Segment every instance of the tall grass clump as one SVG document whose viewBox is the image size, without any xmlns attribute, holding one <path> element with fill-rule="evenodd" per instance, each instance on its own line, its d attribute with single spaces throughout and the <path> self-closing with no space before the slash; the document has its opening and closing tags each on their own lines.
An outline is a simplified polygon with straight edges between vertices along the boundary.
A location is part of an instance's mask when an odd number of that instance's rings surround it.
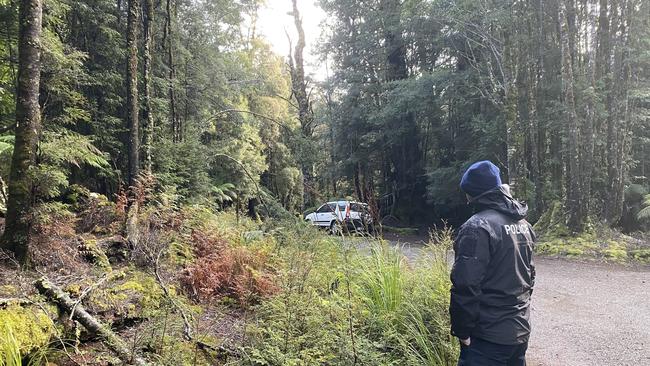
<svg viewBox="0 0 650 366">
<path fill-rule="evenodd" d="M 380 242 L 375 244 L 362 269 L 358 282 L 359 294 L 366 309 L 366 330 L 374 344 L 380 344 L 383 352 L 393 359 L 396 364 L 421 365 L 448 365 L 455 364 L 457 351 L 452 338 L 449 334 L 448 302 L 450 285 L 447 252 L 451 245 L 451 230 L 446 230 L 434 233 L 428 246 L 421 251 L 419 259 L 409 263 L 402 254 L 400 248 L 390 247 Z"/>
<path fill-rule="evenodd" d="M 378 317 L 380 322 L 392 322 L 395 316 L 401 311 L 404 300 L 403 296 L 405 295 L 404 282 L 406 275 L 404 269 L 404 259 L 400 252 L 382 243 L 378 242 L 372 243 L 371 252 L 368 258 L 360 261 L 362 270 L 359 277 L 359 288 L 364 302 L 371 314 Z"/>
<path fill-rule="evenodd" d="M 401 327 L 402 331 L 399 338 L 408 365 L 456 365 L 458 350 L 455 342 L 449 331 L 450 325 L 448 314 L 450 285 L 449 276 L 450 267 L 448 254 L 453 244 L 452 231 L 449 227 L 432 233 L 429 245 L 422 253 L 421 257 L 409 273 L 413 280 L 408 282 L 413 286 L 409 289 L 410 300 L 406 308 L 407 315 L 402 317 Z"/>
<path fill-rule="evenodd" d="M 4 325 L 3 324 L 2 331 L 0 334 L 0 366 L 22 366 L 22 359 L 20 349 L 20 345 L 14 335 L 12 330 L 10 326 Z"/>
<path fill-rule="evenodd" d="M 399 249 L 385 242 L 366 239 L 337 238 L 326 236 L 307 226 L 286 224 L 283 229 L 276 232 L 277 252 L 281 264 L 277 268 L 279 276 L 279 293 L 263 301 L 254 309 L 255 319 L 248 328 L 248 342 L 244 349 L 247 357 L 242 364 L 265 365 L 299 365 L 316 364 L 339 365 L 452 365 L 457 358 L 457 349 L 449 333 L 448 305 L 450 288 L 447 255 L 451 240 L 450 231 L 437 234 L 417 261 L 409 262 Z"/>
<path fill-rule="evenodd" d="M 47 353 L 51 350 L 48 344 L 43 345 L 35 349 L 31 349 L 30 353 L 27 357 L 23 357 L 23 346 L 16 336 L 11 326 L 7 324 L 2 324 L 0 328 L 0 366 L 39 366 L 47 363 Z"/>
</svg>

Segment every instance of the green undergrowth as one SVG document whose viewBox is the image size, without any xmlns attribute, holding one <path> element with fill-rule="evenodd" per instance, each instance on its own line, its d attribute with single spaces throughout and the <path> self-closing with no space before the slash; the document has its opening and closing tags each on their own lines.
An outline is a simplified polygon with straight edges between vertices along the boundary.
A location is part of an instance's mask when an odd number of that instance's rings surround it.
<svg viewBox="0 0 650 366">
<path fill-rule="evenodd" d="M 86 310 L 121 336 L 134 352 L 155 365 L 323 365 L 453 365 L 459 350 L 449 334 L 448 304 L 450 283 L 446 254 L 451 245 L 451 233 L 439 235 L 418 261 L 408 261 L 398 250 L 379 240 L 330 236 L 305 223 L 292 219 L 260 221 L 195 205 L 172 208 L 144 205 L 139 213 L 140 241 L 127 255 L 115 255 L 110 247 L 120 245 L 118 225 L 104 216 L 100 225 L 89 219 L 82 226 L 93 229 L 59 238 L 54 250 L 64 250 L 70 256 L 64 269 L 85 268 L 85 276 L 77 276 L 61 286 L 75 300 L 84 294 L 83 305 Z M 88 342 L 89 336 L 82 328 L 63 320 L 61 332 L 54 338 L 54 322 L 61 320 L 36 310 L 11 306 L 0 310 L 0 348 L 24 361 L 40 353 L 47 353 L 56 365 L 68 365 L 70 356 L 78 363 L 91 365 L 114 364 L 119 361 L 99 342 Z M 56 339 L 64 339 L 74 346 L 65 355 L 58 345 L 51 346 Z M 193 340 L 186 338 L 186 321 L 191 328 Z"/>
<path fill-rule="evenodd" d="M 39 365 L 42 359 L 37 357 L 41 350 L 47 348 L 51 339 L 57 331 L 49 317 L 43 310 L 33 306 L 10 305 L 0 310 L 0 366 L 18 366 L 24 363 L 27 364 Z M 32 360 L 25 359 L 24 355 L 32 354 Z"/>
<path fill-rule="evenodd" d="M 582 233 L 571 233 L 566 224 L 566 215 L 561 204 L 557 201 L 539 220 L 535 225 L 535 230 L 538 235 L 538 242 L 536 246 L 536 253 L 544 255 L 622 263 L 650 263 L 650 247 L 642 240 L 625 235 L 602 224 L 589 223 Z"/>
<path fill-rule="evenodd" d="M 138 319 L 149 318 L 154 316 L 161 311 L 161 307 L 164 306 L 164 295 L 162 290 L 154 276 L 134 268 L 129 268 L 125 272 L 122 280 L 114 282 L 104 288 L 93 291 L 86 302 L 88 307 L 92 308 L 96 312 L 106 313 L 110 312 L 115 318 Z M 172 287 L 172 295 L 175 295 L 174 288 Z"/>
<path fill-rule="evenodd" d="M 371 250 L 359 250 L 360 241 L 323 236 L 310 227 L 298 225 L 275 234 L 280 270 L 278 274 L 280 293 L 255 307 L 255 321 L 246 328 L 250 341 L 245 347 L 247 357 L 242 364 L 265 365 L 309 365 L 313 364 L 344 365 L 453 365 L 457 356 L 457 350 L 449 334 L 448 307 L 449 287 L 448 270 L 445 254 L 451 239 L 431 246 L 421 260 L 410 264 L 400 251 L 380 241 L 360 242 Z"/>
<path fill-rule="evenodd" d="M 241 315 L 232 320 L 230 334 L 205 332 L 205 336 L 211 336 L 211 344 L 237 350 L 237 357 L 228 358 L 233 365 L 451 365 L 456 363 L 458 350 L 449 333 L 448 305 L 450 284 L 446 253 L 451 245 L 451 232 L 438 236 L 419 261 L 409 262 L 398 250 L 381 241 L 363 238 L 341 238 L 327 235 L 311 226 L 294 220 L 276 220 L 258 221 L 228 212 L 216 213 L 199 206 L 183 207 L 179 212 L 180 224 L 163 235 L 169 246 L 168 265 L 180 269 L 177 293 L 181 299 L 192 299 L 197 320 L 201 311 L 216 306 L 223 312 L 234 311 Z M 169 358 L 174 353 L 178 359 L 189 356 L 180 343 L 174 352 L 167 350 L 161 364 L 173 364 Z M 165 316 L 159 314 L 149 324 L 156 323 L 158 331 L 164 327 Z M 160 336 L 154 336 L 154 349 L 161 347 Z M 218 328 L 224 326 L 213 324 L 205 328 Z M 171 342 L 162 349 L 171 347 Z M 144 284 L 146 280 L 135 281 Z"/>
</svg>

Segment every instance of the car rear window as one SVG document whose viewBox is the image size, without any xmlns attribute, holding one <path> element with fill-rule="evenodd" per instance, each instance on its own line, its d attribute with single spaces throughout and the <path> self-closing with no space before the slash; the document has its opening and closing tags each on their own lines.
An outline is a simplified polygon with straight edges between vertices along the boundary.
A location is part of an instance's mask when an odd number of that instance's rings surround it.
<svg viewBox="0 0 650 366">
<path fill-rule="evenodd" d="M 367 205 L 360 203 L 352 203 L 351 206 L 351 211 L 359 212 L 363 212 L 367 210 Z"/>
</svg>

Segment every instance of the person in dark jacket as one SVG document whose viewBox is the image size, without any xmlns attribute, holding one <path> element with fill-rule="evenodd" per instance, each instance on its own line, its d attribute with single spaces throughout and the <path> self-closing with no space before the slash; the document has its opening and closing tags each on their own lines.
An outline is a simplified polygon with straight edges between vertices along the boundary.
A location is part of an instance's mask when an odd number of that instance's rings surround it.
<svg viewBox="0 0 650 366">
<path fill-rule="evenodd" d="M 535 236 L 531 226 L 525 219 L 528 207 L 513 199 L 507 185 L 502 185 L 498 167 L 488 161 L 480 161 L 470 166 L 461 179 L 460 188 L 466 193 L 469 203 L 475 207 L 477 213 L 461 226 L 454 244 L 455 261 L 451 274 L 452 283 L 450 309 L 452 334 L 460 339 L 461 346 L 459 366 L 524 366 L 530 331 L 530 304 L 535 278 L 535 269 L 532 258 Z"/>
</svg>

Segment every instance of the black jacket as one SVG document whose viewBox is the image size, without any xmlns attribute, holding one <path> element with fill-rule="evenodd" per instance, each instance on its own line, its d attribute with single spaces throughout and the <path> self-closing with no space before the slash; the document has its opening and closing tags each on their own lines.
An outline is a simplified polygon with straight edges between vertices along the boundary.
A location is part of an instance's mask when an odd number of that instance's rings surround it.
<svg viewBox="0 0 650 366">
<path fill-rule="evenodd" d="M 454 245 L 455 261 L 451 274 L 452 283 L 450 309 L 452 334 L 462 339 L 474 337 L 498 344 L 513 345 L 527 342 L 530 334 L 530 301 L 534 283 L 535 271 L 532 257 L 535 238 L 531 225 L 524 219 L 528 208 L 511 197 L 508 187 L 504 185 L 476 197 L 471 202 L 479 210 L 460 229 Z"/>
</svg>

